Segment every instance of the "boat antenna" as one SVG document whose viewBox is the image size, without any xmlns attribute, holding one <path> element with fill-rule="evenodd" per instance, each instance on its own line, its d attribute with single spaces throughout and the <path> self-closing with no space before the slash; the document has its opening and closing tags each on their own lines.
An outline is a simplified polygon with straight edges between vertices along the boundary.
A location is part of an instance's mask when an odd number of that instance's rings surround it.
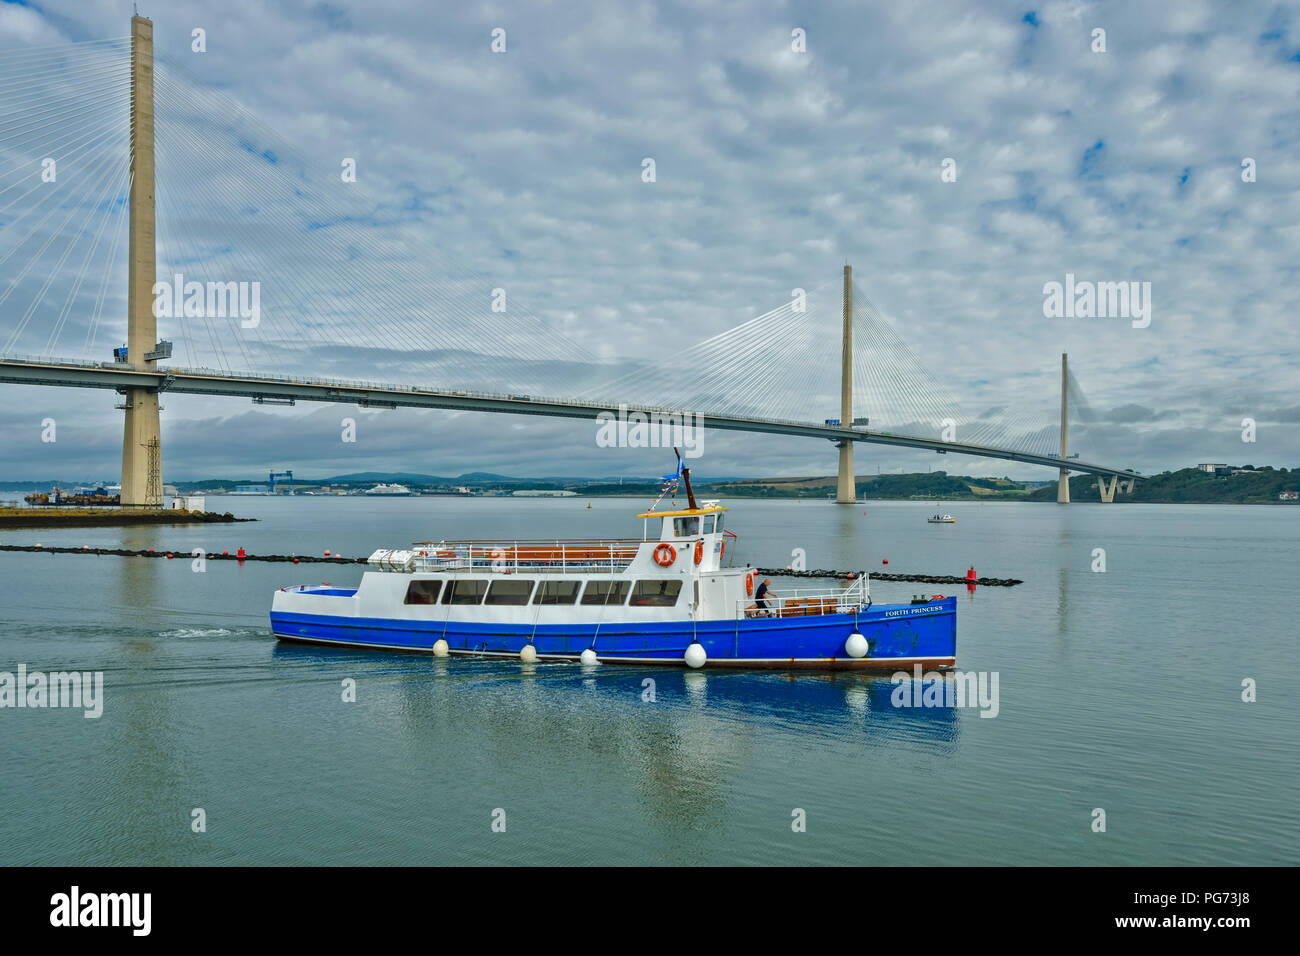
<svg viewBox="0 0 1300 956">
<path fill-rule="evenodd" d="M 686 489 L 688 501 L 688 508 L 693 510 L 697 509 L 697 504 L 690 481 L 690 469 L 681 467 L 681 456 L 676 447 L 674 447 L 674 451 L 677 456 L 679 461 L 679 465 Z"/>
</svg>

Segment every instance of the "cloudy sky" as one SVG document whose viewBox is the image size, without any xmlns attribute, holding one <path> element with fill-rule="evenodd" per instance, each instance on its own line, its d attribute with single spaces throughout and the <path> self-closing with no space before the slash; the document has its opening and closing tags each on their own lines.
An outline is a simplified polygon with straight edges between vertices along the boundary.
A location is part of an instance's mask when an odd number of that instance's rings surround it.
<svg viewBox="0 0 1300 956">
<path fill-rule="evenodd" d="M 140 9 L 153 18 L 159 58 L 159 265 L 240 256 L 266 288 L 269 319 L 258 338 L 159 323 L 188 363 L 413 383 L 444 374 L 469 337 L 499 343 L 473 371 L 512 392 L 524 358 L 660 361 L 670 376 L 674 355 L 790 301 L 793 289 L 822 290 L 809 319 L 825 326 L 825 395 L 834 395 L 839 272 L 843 264 L 941 386 L 975 417 L 1003 407 L 1047 425 L 1057 413 L 1060 353 L 1066 351 L 1096 419 L 1077 449 L 1086 458 L 1152 472 L 1208 461 L 1300 466 L 1296 312 L 1300 233 L 1300 14 L 1287 4 L 945 3 L 322 3 L 169 2 Z M 307 477 L 370 469 L 456 473 L 643 475 L 663 470 L 659 452 L 597 448 L 592 423 L 335 406 L 259 407 L 240 400 L 167 395 L 163 417 L 164 473 L 169 480 L 290 469 Z M 120 416 L 109 393 L 0 385 L 0 480 L 114 476 L 120 461 Z M 13 50 L 127 35 L 130 2 L 0 0 L 0 69 Z M 833 474 L 834 451 L 826 442 L 709 431 L 702 475 Z M 1150 283 L 1150 319 L 1044 316 L 1044 284 L 1077 281 Z M 1044 469 L 859 445 L 858 472 L 924 468 L 1045 479 Z M 123 334 L 124 268 L 90 355 L 75 314 L 57 355 L 102 359 Z M 791 375 L 772 400 L 783 408 L 819 337 L 760 322 L 752 335 L 790 353 Z M 512 325 L 493 337 L 488 295 L 507 289 Z M 27 277 L 0 315 L 6 334 L 34 296 Z M 12 352 L 38 353 L 47 339 L 41 308 Z M 295 349 L 295 317 L 310 305 L 321 318 Z M 236 126 L 245 155 L 232 158 L 221 147 Z M 357 419 L 357 442 L 340 441 L 342 418 Z M 341 183 L 342 159 L 356 159 L 357 183 Z M 22 268 L 16 255 L 0 266 L 0 286 Z M 58 422 L 58 441 L 41 442 L 42 419 Z M 1256 420 L 1255 444 L 1242 443 L 1242 418 Z M 206 52 L 191 51 L 194 29 L 206 31 Z M 505 53 L 492 52 L 495 29 L 504 30 Z"/>
</svg>

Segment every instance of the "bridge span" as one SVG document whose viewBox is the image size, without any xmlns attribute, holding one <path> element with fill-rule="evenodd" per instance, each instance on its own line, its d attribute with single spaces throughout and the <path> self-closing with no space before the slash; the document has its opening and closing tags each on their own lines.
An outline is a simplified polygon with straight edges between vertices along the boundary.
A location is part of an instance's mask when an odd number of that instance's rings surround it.
<svg viewBox="0 0 1300 956">
<path fill-rule="evenodd" d="M 536 397 L 524 398 L 507 394 L 401 386 L 334 379 L 259 375 L 179 368 L 157 368 L 146 371 L 120 363 L 100 363 L 3 356 L 0 360 L 0 383 L 112 389 L 128 394 L 134 389 L 204 395 L 249 398 L 257 402 L 281 404 L 303 401 L 351 404 L 369 408 L 430 408 L 595 420 L 603 411 L 616 415 L 623 411 L 681 418 L 694 413 L 687 410 Z M 1028 463 L 1060 469 L 1064 465 L 1060 457 L 997 447 L 878 432 L 863 428 L 847 428 L 776 419 L 703 415 L 699 416 L 705 427 L 748 432 L 820 438 L 837 443 L 845 442 L 883 444 Z M 1064 463 L 1068 470 L 1129 482 L 1144 477 L 1129 470 L 1072 459 Z"/>
</svg>

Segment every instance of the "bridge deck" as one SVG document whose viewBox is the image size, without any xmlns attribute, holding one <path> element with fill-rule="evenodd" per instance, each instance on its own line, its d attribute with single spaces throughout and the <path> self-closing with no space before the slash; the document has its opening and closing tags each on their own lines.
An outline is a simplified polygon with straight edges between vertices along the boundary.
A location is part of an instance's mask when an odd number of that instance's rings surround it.
<svg viewBox="0 0 1300 956">
<path fill-rule="evenodd" d="M 256 375 L 203 369 L 163 368 L 148 373 L 115 363 L 54 361 L 33 357 L 0 357 L 0 383 L 120 389 L 147 388 L 184 393 L 248 397 L 258 400 L 335 402 L 370 407 L 402 407 L 435 408 L 590 419 L 603 412 L 637 411 L 651 414 L 684 416 L 695 410 L 583 401 L 575 399 L 521 398 L 513 395 L 460 390 L 440 390 L 318 378 Z M 1145 477 L 1130 470 L 1010 449 L 834 426 L 774 419 L 713 416 L 700 410 L 705 427 L 919 448 L 933 451 L 1024 462 L 1068 471 L 1138 480 Z"/>
</svg>

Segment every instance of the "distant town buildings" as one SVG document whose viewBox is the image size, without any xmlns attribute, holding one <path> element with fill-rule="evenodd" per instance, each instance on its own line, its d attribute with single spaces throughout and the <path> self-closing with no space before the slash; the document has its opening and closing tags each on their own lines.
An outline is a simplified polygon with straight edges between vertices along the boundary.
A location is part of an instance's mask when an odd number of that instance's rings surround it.
<svg viewBox="0 0 1300 956">
<path fill-rule="evenodd" d="M 1285 490 L 1278 493 L 1279 500 L 1286 501 L 1295 501 L 1300 500 L 1300 491 L 1289 490 Z"/>
<path fill-rule="evenodd" d="M 1230 466 L 1225 463 L 1201 463 L 1196 466 L 1198 470 L 1217 475 L 1230 473 Z"/>
</svg>

